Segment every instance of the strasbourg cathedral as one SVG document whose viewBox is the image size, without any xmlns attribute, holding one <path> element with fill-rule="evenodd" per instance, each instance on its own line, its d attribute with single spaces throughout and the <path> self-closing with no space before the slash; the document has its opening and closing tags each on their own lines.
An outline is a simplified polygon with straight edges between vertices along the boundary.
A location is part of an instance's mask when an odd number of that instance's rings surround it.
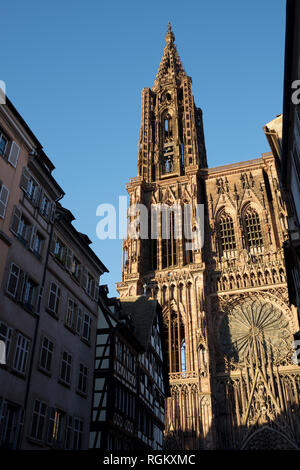
<svg viewBox="0 0 300 470">
<path fill-rule="evenodd" d="M 211 168 L 207 166 L 201 109 L 195 106 L 192 91 L 192 80 L 186 73 L 174 43 L 175 38 L 169 23 L 164 52 L 152 89 L 144 88 L 142 92 L 142 115 L 139 141 L 138 174 L 127 186 L 131 206 L 140 202 L 150 209 L 152 204 L 188 204 L 193 207 L 193 216 L 197 204 L 205 204 L 205 240 L 201 249 L 187 250 L 185 238 L 174 238 L 174 217 L 170 221 L 170 236 L 167 240 L 159 236 L 153 240 L 127 238 L 123 243 L 123 268 L 122 281 L 117 286 L 121 298 L 144 294 L 159 301 L 163 314 L 171 393 L 166 402 L 165 449 L 204 449 L 298 449 L 300 445 L 300 369 L 293 355 L 294 334 L 300 330 L 297 309 L 289 304 L 283 244 L 287 237 L 286 211 L 279 185 L 279 158 L 269 151 L 257 159 Z"/>
</svg>

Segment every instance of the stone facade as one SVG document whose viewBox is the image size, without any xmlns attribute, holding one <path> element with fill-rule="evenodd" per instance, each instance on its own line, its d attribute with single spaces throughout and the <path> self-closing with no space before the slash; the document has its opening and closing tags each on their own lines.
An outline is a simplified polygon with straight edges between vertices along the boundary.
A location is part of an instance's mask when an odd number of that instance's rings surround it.
<svg viewBox="0 0 300 470">
<path fill-rule="evenodd" d="M 139 144 L 138 174 L 127 186 L 131 207 L 141 203 L 149 209 L 154 205 L 191 207 L 191 236 L 175 237 L 176 219 L 172 214 L 169 221 L 170 235 L 168 239 L 163 239 L 164 218 L 158 216 L 158 240 L 128 237 L 123 244 L 123 275 L 118 287 L 121 297 L 141 294 L 144 290 L 148 297 L 158 299 L 162 307 L 168 354 L 171 395 L 167 404 L 165 435 L 165 447 L 176 449 L 298 448 L 300 443 L 299 408 L 300 368 L 293 359 L 293 336 L 299 329 L 297 309 L 289 304 L 284 255 L 282 246 L 287 236 L 287 211 L 281 195 L 278 179 L 278 162 L 272 152 L 254 160 L 207 169 L 201 110 L 195 106 L 192 93 L 192 79 L 186 75 L 174 43 L 174 35 L 169 24 L 164 53 L 153 88 L 142 91 L 142 119 Z M 197 214 L 197 204 L 204 204 L 204 243 L 201 249 L 188 250 L 187 243 L 199 225 Z M 131 212 L 130 222 L 140 214 Z M 154 218 L 149 216 L 149 227 L 154 224 Z"/>
</svg>

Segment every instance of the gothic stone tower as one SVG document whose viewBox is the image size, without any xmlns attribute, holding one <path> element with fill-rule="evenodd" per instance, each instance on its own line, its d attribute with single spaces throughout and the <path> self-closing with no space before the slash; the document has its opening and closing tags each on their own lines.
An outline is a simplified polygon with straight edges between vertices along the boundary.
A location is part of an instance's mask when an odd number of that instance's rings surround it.
<svg viewBox="0 0 300 470">
<path fill-rule="evenodd" d="M 138 174 L 127 186 L 131 207 L 135 204 L 144 204 L 150 210 L 152 205 L 190 205 L 194 227 L 196 204 L 205 204 L 205 241 L 203 247 L 192 250 L 187 249 L 187 239 L 175 237 L 175 218 L 171 214 L 169 239 L 162 238 L 163 218 L 159 219 L 158 239 L 128 238 L 123 242 L 123 273 L 118 288 L 121 298 L 143 294 L 158 299 L 163 311 L 171 390 L 171 396 L 167 401 L 165 439 L 167 448 L 188 449 L 277 448 L 292 449 L 300 447 L 300 419 L 299 411 L 300 369 L 292 359 L 293 334 L 299 330 L 298 316 L 295 308 L 289 306 L 282 245 L 286 236 L 286 212 L 281 196 L 278 181 L 278 163 L 270 152 L 255 160 L 207 169 L 201 110 L 195 106 L 192 93 L 192 79 L 186 75 L 174 43 L 174 35 L 169 24 L 163 57 L 152 89 L 145 88 L 142 93 L 142 119 L 139 142 Z M 154 220 L 149 216 L 149 228 Z"/>
</svg>

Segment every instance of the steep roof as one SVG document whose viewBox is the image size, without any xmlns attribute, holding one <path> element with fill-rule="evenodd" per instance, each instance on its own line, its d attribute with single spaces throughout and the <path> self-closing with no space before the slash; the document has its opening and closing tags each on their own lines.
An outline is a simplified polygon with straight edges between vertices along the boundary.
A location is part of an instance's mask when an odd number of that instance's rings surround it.
<svg viewBox="0 0 300 470">
<path fill-rule="evenodd" d="M 129 297 L 125 297 L 120 299 L 122 307 L 122 316 L 131 316 L 131 321 L 135 334 L 146 351 L 150 339 L 151 329 L 155 315 L 157 310 L 158 302 L 155 300 L 151 300 L 144 296 L 133 296 Z"/>
</svg>

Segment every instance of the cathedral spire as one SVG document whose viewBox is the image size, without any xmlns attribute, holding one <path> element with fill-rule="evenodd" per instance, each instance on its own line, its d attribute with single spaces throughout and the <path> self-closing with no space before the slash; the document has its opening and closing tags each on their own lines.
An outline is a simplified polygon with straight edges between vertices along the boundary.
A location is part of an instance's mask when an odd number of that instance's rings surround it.
<svg viewBox="0 0 300 470">
<path fill-rule="evenodd" d="M 169 21 L 168 26 L 168 30 L 166 34 L 165 39 L 167 44 L 170 43 L 174 43 L 175 39 L 175 36 L 173 32 L 172 33 L 171 24 Z"/>
<path fill-rule="evenodd" d="M 164 49 L 164 54 L 161 60 L 157 75 L 155 80 L 153 89 L 160 85 L 158 84 L 163 84 L 168 81 L 179 79 L 186 75 L 185 71 L 180 59 L 175 43 L 175 36 L 173 32 L 171 27 L 171 23 L 169 21 L 168 26 L 168 30 L 165 37 L 166 45 Z"/>
</svg>

